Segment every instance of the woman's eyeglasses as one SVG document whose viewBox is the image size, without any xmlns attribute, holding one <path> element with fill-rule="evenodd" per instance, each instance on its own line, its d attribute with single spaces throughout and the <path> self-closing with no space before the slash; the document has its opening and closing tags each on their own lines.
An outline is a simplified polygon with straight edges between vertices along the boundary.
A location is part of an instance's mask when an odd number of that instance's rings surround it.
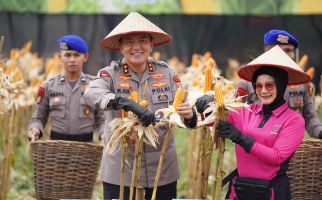
<svg viewBox="0 0 322 200">
<path fill-rule="evenodd" d="M 265 87 L 265 89 L 269 92 L 271 92 L 275 90 L 275 83 L 273 82 L 268 82 L 264 84 L 260 83 L 257 83 L 253 85 L 256 87 L 254 87 L 256 91 L 256 93 L 258 93 L 262 91 L 263 87 Z"/>
</svg>

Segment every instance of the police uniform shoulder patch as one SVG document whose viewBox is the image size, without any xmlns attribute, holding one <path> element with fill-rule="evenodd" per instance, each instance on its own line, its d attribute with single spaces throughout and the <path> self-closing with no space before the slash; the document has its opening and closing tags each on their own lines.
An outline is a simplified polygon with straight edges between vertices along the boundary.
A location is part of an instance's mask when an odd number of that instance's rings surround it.
<svg viewBox="0 0 322 200">
<path fill-rule="evenodd" d="M 46 91 L 44 87 L 40 87 L 37 94 L 37 99 L 36 100 L 37 104 L 40 104 L 41 103 L 43 98 L 44 98 Z"/>
<path fill-rule="evenodd" d="M 99 77 L 104 78 L 111 77 L 111 76 L 108 71 L 107 71 L 104 69 L 103 69 L 99 71 Z"/>
</svg>

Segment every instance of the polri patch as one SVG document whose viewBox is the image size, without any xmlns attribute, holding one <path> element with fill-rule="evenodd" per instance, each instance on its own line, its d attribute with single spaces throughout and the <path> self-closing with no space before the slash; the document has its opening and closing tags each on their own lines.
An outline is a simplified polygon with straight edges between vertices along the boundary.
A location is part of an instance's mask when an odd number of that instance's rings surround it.
<svg viewBox="0 0 322 200">
<path fill-rule="evenodd" d="M 167 92 L 170 92 L 170 87 L 162 87 L 158 88 L 154 88 L 152 89 L 152 93 L 155 94 Z"/>
</svg>

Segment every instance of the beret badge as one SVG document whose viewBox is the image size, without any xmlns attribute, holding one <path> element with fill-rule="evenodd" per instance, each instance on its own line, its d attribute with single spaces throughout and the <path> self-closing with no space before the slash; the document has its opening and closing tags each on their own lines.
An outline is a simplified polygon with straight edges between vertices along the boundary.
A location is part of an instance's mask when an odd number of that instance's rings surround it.
<svg viewBox="0 0 322 200">
<path fill-rule="evenodd" d="M 66 42 L 61 42 L 60 45 L 60 49 L 63 50 L 68 50 L 68 47 Z"/>
<path fill-rule="evenodd" d="M 289 37 L 281 34 L 279 34 L 277 38 L 277 41 L 284 44 L 288 44 L 289 42 Z"/>
</svg>

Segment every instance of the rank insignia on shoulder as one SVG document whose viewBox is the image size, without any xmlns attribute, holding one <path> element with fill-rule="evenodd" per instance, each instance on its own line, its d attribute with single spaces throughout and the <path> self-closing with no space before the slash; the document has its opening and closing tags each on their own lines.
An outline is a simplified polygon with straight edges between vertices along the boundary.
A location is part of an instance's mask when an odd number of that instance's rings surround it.
<svg viewBox="0 0 322 200">
<path fill-rule="evenodd" d="M 91 108 L 87 106 L 84 110 L 85 111 L 83 111 L 86 116 L 90 115 L 92 113 L 92 109 Z"/>
<path fill-rule="evenodd" d="M 132 85 L 126 82 L 122 82 L 121 84 L 120 82 L 120 87 L 125 88 L 132 88 Z"/>
<path fill-rule="evenodd" d="M 166 82 L 160 82 L 160 81 L 151 85 L 154 87 L 160 87 L 168 85 L 168 83 Z"/>
<path fill-rule="evenodd" d="M 128 64 L 124 64 L 122 67 L 123 69 L 123 73 L 124 75 L 128 75 L 129 73 L 129 69 L 127 65 Z"/>
<path fill-rule="evenodd" d="M 149 73 L 153 73 L 154 72 L 154 68 L 152 63 L 148 63 L 148 69 Z"/>
<path fill-rule="evenodd" d="M 109 73 L 105 70 L 101 70 L 100 73 L 99 73 L 101 78 L 111 77 Z"/>
<path fill-rule="evenodd" d="M 131 78 L 131 76 L 124 76 L 120 75 L 119 78 L 124 81 L 126 80 L 130 80 Z"/>
<path fill-rule="evenodd" d="M 155 73 L 153 74 L 152 75 L 152 79 L 161 79 L 165 77 L 165 74 L 163 73 Z"/>
</svg>

